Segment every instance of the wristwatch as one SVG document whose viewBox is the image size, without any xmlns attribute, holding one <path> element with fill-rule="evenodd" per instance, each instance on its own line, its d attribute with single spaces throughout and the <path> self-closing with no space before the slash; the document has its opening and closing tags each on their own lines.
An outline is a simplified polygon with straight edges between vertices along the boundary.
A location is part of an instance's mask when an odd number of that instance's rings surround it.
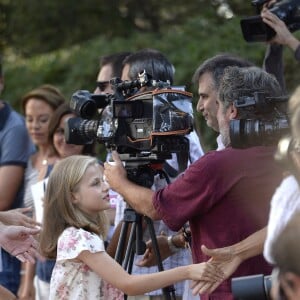
<svg viewBox="0 0 300 300">
<path fill-rule="evenodd" d="M 180 251 L 181 248 L 175 246 L 172 239 L 173 239 L 173 236 L 168 236 L 167 240 L 168 246 L 169 248 L 172 253 L 178 253 L 176 252 Z"/>
</svg>

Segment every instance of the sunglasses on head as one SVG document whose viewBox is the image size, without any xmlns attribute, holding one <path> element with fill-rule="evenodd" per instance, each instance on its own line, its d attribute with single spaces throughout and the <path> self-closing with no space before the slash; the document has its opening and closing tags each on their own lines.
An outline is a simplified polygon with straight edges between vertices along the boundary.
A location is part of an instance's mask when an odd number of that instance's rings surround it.
<svg viewBox="0 0 300 300">
<path fill-rule="evenodd" d="M 97 86 L 101 92 L 105 91 L 105 90 L 108 86 L 109 85 L 109 81 L 98 81 L 96 82 Z"/>
</svg>

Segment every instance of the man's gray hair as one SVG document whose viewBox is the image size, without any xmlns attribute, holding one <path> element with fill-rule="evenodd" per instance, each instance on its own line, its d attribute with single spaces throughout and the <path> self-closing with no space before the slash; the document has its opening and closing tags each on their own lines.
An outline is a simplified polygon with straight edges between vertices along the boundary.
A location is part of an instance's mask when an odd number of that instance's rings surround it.
<svg viewBox="0 0 300 300">
<path fill-rule="evenodd" d="M 243 58 L 230 53 L 221 53 L 209 58 L 202 63 L 197 69 L 194 74 L 192 80 L 195 85 L 198 85 L 199 80 L 203 75 L 207 73 L 211 74 L 215 90 L 219 90 L 220 82 L 226 68 L 230 66 L 245 67 L 255 66 L 253 63 Z"/>
<path fill-rule="evenodd" d="M 224 72 L 221 82 L 219 92 L 219 100 L 224 103 L 224 109 L 228 108 L 234 101 L 239 99 L 243 96 L 253 96 L 254 92 L 264 92 L 269 97 L 278 97 L 283 96 L 283 92 L 280 85 L 274 76 L 268 73 L 262 69 L 258 67 L 253 66 L 251 67 L 227 67 Z"/>
</svg>

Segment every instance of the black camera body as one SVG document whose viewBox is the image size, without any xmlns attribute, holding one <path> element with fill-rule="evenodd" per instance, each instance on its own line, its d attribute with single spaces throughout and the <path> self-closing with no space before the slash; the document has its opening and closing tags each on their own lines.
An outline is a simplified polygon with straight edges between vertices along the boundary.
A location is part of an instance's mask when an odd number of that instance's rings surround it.
<svg viewBox="0 0 300 300">
<path fill-rule="evenodd" d="M 233 148 L 246 148 L 254 146 L 265 146 L 276 145 L 282 136 L 289 133 L 288 102 L 288 97 L 268 97 L 268 95 L 263 92 L 254 92 L 253 95 L 246 95 L 234 101 L 234 105 L 237 109 L 237 118 L 230 121 L 230 134 L 231 144 Z"/>
<path fill-rule="evenodd" d="M 193 119 L 192 94 L 178 88 L 171 87 L 169 82 L 150 80 L 145 72 L 141 72 L 136 81 L 123 81 L 116 78 L 111 81 L 114 93 L 110 95 L 98 95 L 92 94 L 87 91 L 78 91 L 73 94 L 70 105 L 79 117 L 68 119 L 65 130 L 67 143 L 78 144 L 84 144 L 96 141 L 103 144 L 109 149 L 115 149 L 127 160 L 160 160 L 169 159 L 172 153 L 188 150 L 188 140 L 183 136 L 193 130 Z M 140 93 L 140 89 L 145 86 L 150 87 L 147 91 Z"/>
<path fill-rule="evenodd" d="M 262 42 L 271 40 L 276 34 L 274 30 L 269 26 L 263 22 L 260 15 L 256 15 L 242 19 L 240 23 L 244 39 L 248 42 Z M 300 28 L 300 4 L 298 0 L 282 0 L 284 1 L 279 1 L 273 5 L 270 11 L 283 21 L 291 32 L 295 31 Z M 263 4 L 269 1 L 265 0 L 255 0 L 251 2 L 257 9 L 258 14 Z"/>
<path fill-rule="evenodd" d="M 270 295 L 271 285 L 272 284 L 270 275 L 266 276 L 262 274 L 247 276 L 233 278 L 231 284 L 232 292 L 234 296 L 234 299 L 241 300 L 267 300 L 271 299 Z"/>
</svg>

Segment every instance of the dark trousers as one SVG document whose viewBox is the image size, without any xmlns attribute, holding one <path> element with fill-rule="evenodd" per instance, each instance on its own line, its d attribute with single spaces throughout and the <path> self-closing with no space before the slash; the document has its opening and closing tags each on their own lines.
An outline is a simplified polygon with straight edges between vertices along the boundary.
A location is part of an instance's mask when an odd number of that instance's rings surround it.
<svg viewBox="0 0 300 300">
<path fill-rule="evenodd" d="M 18 259 L 11 255 L 7 252 L 5 250 L 1 249 L 2 261 L 2 272 L 0 272 L 0 284 L 9 290 L 16 295 L 19 287 L 20 281 L 20 273 L 21 263 Z"/>
</svg>

